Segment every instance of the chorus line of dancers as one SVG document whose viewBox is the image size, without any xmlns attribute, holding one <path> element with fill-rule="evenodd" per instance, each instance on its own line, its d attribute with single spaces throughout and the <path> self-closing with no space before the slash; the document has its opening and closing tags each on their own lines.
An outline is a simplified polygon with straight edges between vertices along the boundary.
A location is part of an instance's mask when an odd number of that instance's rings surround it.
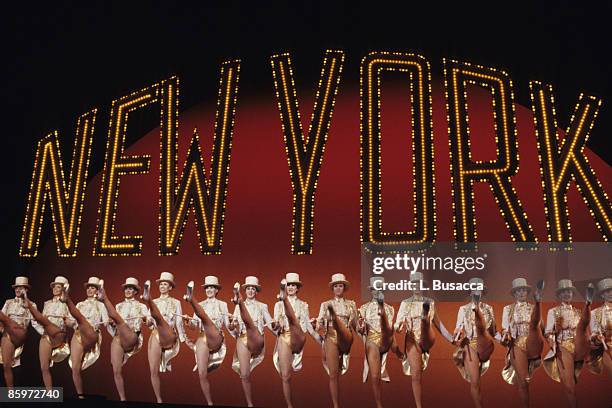
<svg viewBox="0 0 612 408">
<path fill-rule="evenodd" d="M 328 285 L 334 297 L 321 304 L 317 318 L 310 318 L 309 305 L 297 296 L 303 285 L 297 273 L 287 273 L 282 281 L 272 317 L 267 305 L 257 300 L 261 287 L 257 277 L 247 276 L 243 284 L 236 283 L 232 289 L 233 314 L 229 313 L 227 303 L 216 298 L 221 288 L 217 276 L 206 276 L 202 285 L 206 299 L 198 303 L 194 291 L 194 281 L 188 283 L 183 298 L 194 310 L 191 316 L 183 313 L 180 300 L 170 296 L 176 285 L 173 273 L 162 272 L 158 280 L 159 298 L 152 299 L 151 282 L 147 280 L 142 289 L 137 279 L 129 276 L 122 285 L 124 300 L 114 306 L 106 293 L 103 280 L 92 276 L 84 284 L 86 299 L 75 305 L 71 297 L 75 292 L 65 277 L 57 276 L 50 285 L 53 298 L 45 302 L 41 313 L 27 295 L 30 285 L 27 277 L 17 277 L 14 284 L 15 298 L 7 300 L 0 314 L 0 326 L 2 330 L 0 359 L 7 387 L 14 387 L 12 367 L 19 366 L 29 324 L 41 335 L 39 346 L 40 366 L 45 387 L 52 387 L 51 366 L 68 358 L 75 388 L 79 396 L 83 396 L 81 373 L 99 359 L 103 325 L 112 337 L 110 359 L 119 400 L 126 401 L 125 383 L 121 367 L 144 346 L 142 326 L 150 328 L 147 350 L 151 381 L 157 402 L 162 402 L 159 372 L 170 372 L 172 359 L 177 356 L 182 341 L 193 351 L 201 388 L 208 405 L 213 403 L 208 374 L 223 363 L 227 350 L 224 328 L 237 340 L 231 367 L 240 377 L 247 406 L 253 405 L 250 376 L 265 356 L 264 327 L 276 336 L 273 363 L 281 378 L 284 397 L 288 408 L 293 406 L 291 375 L 302 368 L 302 356 L 307 333 L 321 346 L 323 366 L 329 377 L 329 389 L 333 407 L 339 407 L 339 378 L 349 369 L 349 357 L 355 336 L 360 337 L 365 345 L 363 382 L 370 378 L 376 405 L 382 407 L 381 382 L 390 380 L 385 366 L 390 351 L 401 361 L 403 373 L 410 377 L 416 407 L 422 407 L 421 378 L 428 365 L 430 352 L 435 343 L 436 331 L 457 347 L 452 357 L 461 375 L 470 385 L 470 393 L 475 406 L 482 407 L 480 378 L 487 370 L 496 341 L 507 348 L 502 377 L 507 383 L 516 385 L 522 406 L 529 407 L 529 382 L 538 366 L 542 366 L 550 378 L 562 384 L 570 406 L 576 406 L 575 386 L 583 364 L 594 374 L 606 373 L 612 380 L 612 278 L 601 279 L 596 286 L 604 304 L 591 311 L 595 288 L 591 283 L 587 288 L 585 307 L 581 310 L 571 304 L 576 289 L 570 279 L 561 279 L 555 289 L 559 304 L 548 310 L 545 327 L 542 321 L 541 301 L 544 282 L 539 280 L 534 291 L 525 278 L 514 278 L 510 291 L 516 302 L 503 307 L 501 331 L 497 332 L 493 308 L 482 300 L 483 291 L 470 291 L 471 301 L 460 307 L 454 332 L 450 333 L 439 319 L 434 301 L 417 290 L 401 303 L 394 322 L 394 308 L 385 302 L 383 292 L 375 289 L 378 276 L 370 279 L 371 300 L 358 308 L 345 295 L 350 285 L 342 273 L 333 274 Z M 185 324 L 200 333 L 194 341 L 186 336 Z M 424 281 L 421 272 L 411 274 L 411 281 Z M 480 278 L 471 278 L 470 283 L 485 284 Z M 551 349 L 542 359 L 546 342 Z M 74 334 L 69 338 L 67 328 L 73 328 Z M 533 291 L 533 302 L 527 299 Z"/>
</svg>

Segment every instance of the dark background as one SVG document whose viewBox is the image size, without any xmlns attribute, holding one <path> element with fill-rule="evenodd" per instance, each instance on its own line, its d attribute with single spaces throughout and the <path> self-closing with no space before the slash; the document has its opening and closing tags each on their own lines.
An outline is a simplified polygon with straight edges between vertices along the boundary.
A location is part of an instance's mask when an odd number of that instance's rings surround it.
<svg viewBox="0 0 612 408">
<path fill-rule="evenodd" d="M 17 255 L 36 142 L 52 130 L 59 130 L 65 167 L 70 161 L 77 116 L 92 108 L 99 108 L 89 175 L 93 175 L 102 168 L 109 107 L 113 99 L 174 74 L 180 75 L 181 84 L 181 111 L 214 96 L 220 61 L 239 57 L 242 61 L 240 88 L 241 99 L 251 96 L 269 97 L 274 104 L 269 57 L 276 52 L 289 51 L 299 72 L 295 79 L 308 90 L 319 72 L 322 53 L 327 48 L 339 48 L 347 52 L 343 83 L 357 83 L 359 61 L 368 52 L 374 50 L 417 52 L 430 59 L 433 75 L 441 76 L 443 56 L 507 70 L 514 81 L 516 100 L 529 107 L 528 81 L 537 79 L 554 85 L 560 127 L 564 128 L 579 93 L 584 92 L 603 97 L 604 103 L 588 144 L 603 159 L 612 164 L 612 151 L 606 147 L 612 126 L 608 103 L 610 92 L 609 28 L 610 4 L 595 6 L 566 1 L 553 8 L 533 1 L 529 6 L 506 2 L 496 8 L 432 3 L 428 6 L 384 5 L 378 2 L 345 2 L 335 3 L 243 6 L 237 2 L 205 7 L 181 4 L 138 4 L 133 2 L 86 4 L 56 2 L 14 5 L 2 12 L 1 23 L 3 50 L 3 127 L 2 190 L 5 194 L 0 213 L 3 230 L 2 254 L 7 275 L 16 275 L 27 266 Z M 155 112 L 136 115 L 130 122 L 128 145 L 156 125 L 158 120 Z"/>
<path fill-rule="evenodd" d="M 295 66 L 298 89 L 311 92 L 319 74 L 323 52 L 328 48 L 341 48 L 347 53 L 340 95 L 358 83 L 359 64 L 362 57 L 374 50 L 411 52 L 423 54 L 431 63 L 434 77 L 442 75 L 442 58 L 452 58 L 506 70 L 513 80 L 516 99 L 519 104 L 529 107 L 529 80 L 540 80 L 554 85 L 560 126 L 565 128 L 580 91 L 602 97 L 604 102 L 589 141 L 588 146 L 608 163 L 612 165 L 612 152 L 607 141 L 612 125 L 609 113 L 610 86 L 609 27 L 610 6 L 587 6 L 564 2 L 553 8 L 536 4 L 522 6 L 517 2 L 496 4 L 496 8 L 432 3 L 428 6 L 384 5 L 378 2 L 352 2 L 322 4 L 244 7 L 235 2 L 227 2 L 222 6 L 201 8 L 189 5 L 119 3 L 98 5 L 85 5 L 64 3 L 15 5 L 4 9 L 1 17 L 4 93 L 2 112 L 3 123 L 2 192 L 0 215 L 3 229 L 2 252 L 4 267 L 0 300 L 13 296 L 10 286 L 15 275 L 26 274 L 32 260 L 18 258 L 18 248 L 37 140 L 54 130 L 59 130 L 64 166 L 70 163 L 77 116 L 88 110 L 98 108 L 89 176 L 94 176 L 102 167 L 106 141 L 109 110 L 112 100 L 175 74 L 181 79 L 180 111 L 184 111 L 216 96 L 219 65 L 224 59 L 237 58 L 242 60 L 238 107 L 249 99 L 276 105 L 268 57 L 278 52 L 290 51 Z M 158 113 L 153 109 L 130 116 L 128 146 L 158 125 Z M 50 236 L 50 217 L 46 214 L 42 248 Z M 444 367 L 438 365 L 435 375 L 444 373 Z M 101 266 L 109 259 L 99 259 Z"/>
</svg>

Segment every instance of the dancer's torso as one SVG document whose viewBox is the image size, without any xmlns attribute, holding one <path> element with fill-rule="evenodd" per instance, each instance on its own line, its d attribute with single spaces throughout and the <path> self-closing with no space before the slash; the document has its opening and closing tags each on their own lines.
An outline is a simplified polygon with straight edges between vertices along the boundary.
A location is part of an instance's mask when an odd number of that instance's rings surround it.
<svg viewBox="0 0 612 408">
<path fill-rule="evenodd" d="M 423 304 L 427 301 L 430 305 L 430 309 L 428 315 L 429 320 L 433 319 L 435 311 L 435 305 L 433 299 L 421 296 L 412 296 L 406 299 L 401 302 L 395 324 L 396 328 L 403 322 L 405 323 L 407 333 L 411 333 L 418 341 L 421 336 L 421 319 L 423 311 Z"/>
<path fill-rule="evenodd" d="M 305 332 L 308 330 L 309 320 L 309 305 L 304 301 L 294 296 L 288 296 L 287 298 L 292 307 L 296 317 L 298 320 L 303 331 Z M 289 324 L 284 305 L 282 301 L 278 301 L 275 305 L 274 312 L 274 319 L 279 323 L 281 332 L 285 332 L 289 330 Z"/>
<path fill-rule="evenodd" d="M 352 321 L 357 317 L 357 311 L 356 304 L 353 300 L 349 300 L 342 298 L 336 298 L 323 302 L 321 305 L 320 311 L 318 319 L 321 324 L 326 324 L 328 328 L 332 328 L 332 322 L 328 310 L 328 306 L 330 303 L 333 307 L 337 317 L 348 327 Z"/>
<path fill-rule="evenodd" d="M 503 310 L 502 321 L 502 334 L 509 333 L 513 339 L 529 335 L 529 325 L 534 306 L 527 302 L 516 302 L 512 304 L 505 306 Z"/>
<path fill-rule="evenodd" d="M 477 334 L 475 320 L 475 313 L 472 309 L 474 303 L 469 303 L 460 307 L 458 315 L 457 328 L 463 327 L 466 337 L 471 340 L 476 338 Z M 481 301 L 479 308 L 485 320 L 485 328 L 489 329 L 493 323 L 494 319 L 493 308 L 489 305 Z"/>
<path fill-rule="evenodd" d="M 254 299 L 247 299 L 243 301 L 243 302 L 246 307 L 253 322 L 257 328 L 260 333 L 263 334 L 264 325 L 268 323 L 272 320 L 269 314 L 267 305 Z M 233 316 L 237 319 L 239 324 L 238 331 L 240 335 L 246 333 L 246 327 L 242 319 L 238 306 L 237 305 Z"/>
<path fill-rule="evenodd" d="M 199 304 L 205 311 L 207 315 L 219 330 L 221 330 L 223 324 L 227 324 L 228 314 L 229 314 L 228 309 L 227 303 L 219 300 L 215 298 L 208 298 L 203 301 L 199 302 Z M 194 313 L 193 317 L 199 324 L 201 329 L 201 321 Z"/>
<path fill-rule="evenodd" d="M 141 327 L 144 318 L 148 317 L 149 313 L 147 307 L 143 303 L 139 302 L 135 299 L 126 299 L 118 304 L 114 307 L 128 326 L 135 332 L 141 331 Z"/>
<path fill-rule="evenodd" d="M 379 309 L 378 303 L 373 300 L 360 306 L 359 310 L 359 314 L 363 317 L 367 332 L 374 331 L 380 333 L 381 331 L 381 321 L 380 317 L 378 313 Z M 391 306 L 385 303 L 384 306 L 385 315 L 387 319 L 389 326 L 391 326 L 393 321 L 394 313 L 394 308 Z"/>
<path fill-rule="evenodd" d="M 576 329 L 580 319 L 580 309 L 578 309 L 569 304 L 562 304 L 549 310 L 548 315 L 546 333 L 549 334 L 555 334 L 558 342 L 575 339 L 576 334 Z"/>
<path fill-rule="evenodd" d="M 91 325 L 97 330 L 102 325 L 107 323 L 108 317 L 105 306 L 104 307 L 103 303 L 94 298 L 89 298 L 84 301 L 79 302 L 76 307 Z"/>
<path fill-rule="evenodd" d="M 605 304 L 597 308 L 592 311 L 591 324 L 591 330 L 592 334 L 603 335 L 605 339 L 606 344 L 610 347 L 612 347 L 612 306 Z"/>
<path fill-rule="evenodd" d="M 8 316 L 12 320 L 23 328 L 27 327 L 32 319 L 32 316 L 29 310 L 25 307 L 22 298 L 15 298 L 13 299 L 8 299 L 5 303 L 1 311 Z M 35 308 L 37 306 L 33 303 L 32 303 Z"/>
<path fill-rule="evenodd" d="M 53 298 L 54 299 L 47 300 L 44 304 L 42 313 L 49 321 L 62 330 L 65 328 L 65 318 L 71 318 L 71 316 L 66 303 L 60 301 L 58 296 Z"/>
</svg>

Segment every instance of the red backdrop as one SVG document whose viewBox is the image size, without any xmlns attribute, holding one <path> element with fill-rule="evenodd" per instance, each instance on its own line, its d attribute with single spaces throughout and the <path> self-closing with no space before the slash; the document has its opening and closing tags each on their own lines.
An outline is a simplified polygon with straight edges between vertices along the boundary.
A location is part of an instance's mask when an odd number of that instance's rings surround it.
<svg viewBox="0 0 612 408">
<path fill-rule="evenodd" d="M 359 99 L 358 90 L 342 83 L 335 109 L 316 194 L 314 247 L 312 256 L 290 255 L 292 192 L 278 111 L 271 92 L 260 99 L 246 100 L 239 97 L 230 172 L 222 256 L 200 256 L 192 214 L 178 256 L 158 257 L 159 132 L 156 128 L 127 149 L 126 154 L 150 154 L 153 168 L 148 175 L 122 177 L 115 233 L 145 236 L 142 257 L 91 257 L 101 175 L 94 176 L 87 189 L 78 257 L 71 259 L 58 259 L 54 242 L 50 239 L 31 269 L 32 297 L 40 305 L 49 298 L 48 283 L 55 274 L 67 275 L 75 287 L 74 299 L 85 297 L 80 285 L 92 274 L 106 279 L 109 297 L 116 303 L 122 299 L 120 284 L 127 276 L 155 280 L 163 270 L 174 272 L 178 286 L 173 295 L 179 299 L 188 280 L 202 281 L 205 274 L 218 274 L 224 287 L 218 296 L 229 302 L 231 285 L 246 275 L 257 275 L 264 286 L 259 298 L 273 309 L 278 282 L 287 270 L 299 271 L 304 285 L 299 295 L 310 304 L 311 314 L 317 314 L 320 302 L 331 296 L 327 286 L 331 273 L 344 272 L 355 286 L 359 284 L 360 241 L 359 222 Z M 383 139 L 383 226 L 388 231 L 412 227 L 412 167 L 408 84 L 390 83 L 383 85 L 382 119 Z M 539 241 L 547 241 L 533 120 L 529 108 L 516 106 L 520 169 L 512 180 Z M 436 83 L 433 101 L 434 116 L 437 241 L 453 240 L 448 136 L 443 87 Z M 451 362 L 452 347 L 440 339 L 434 348 L 423 381 L 425 406 L 440 406 L 451 402 L 456 406 L 471 406 L 468 386 Z M 326 375 L 321 363 L 319 347 L 309 338 L 305 348 L 304 367 L 292 380 L 296 406 L 330 404 Z M 173 364 L 173 372 L 162 375 L 162 392 L 167 402 L 203 403 L 192 352 L 184 345 Z M 486 92 L 471 90 L 469 104 L 473 159 L 494 159 L 495 153 L 491 104 Z M 478 240 L 485 241 L 507 241 L 511 239 L 488 186 L 478 182 L 475 187 Z M 275 337 L 266 333 L 266 359 L 252 374 L 255 403 L 264 406 L 283 406 L 281 383 L 271 361 Z M 357 406 L 374 405 L 370 384 L 362 384 L 363 346 L 358 340 L 353 345 L 349 372 L 341 378 L 341 404 Z M 484 404 L 505 407 L 516 406 L 517 391 L 501 379 L 504 350 L 498 345 L 482 384 Z M 179 162 L 182 166 L 193 128 L 198 126 L 207 162 L 209 157 L 214 114 L 209 103 L 181 114 Z M 210 377 L 215 403 L 244 405 L 239 376 L 230 369 L 235 343 L 228 335 L 228 358 Z M 145 349 L 128 361 L 124 369 L 129 400 L 154 401 Z M 105 333 L 100 361 L 84 372 L 85 391 L 117 398 L 109 358 L 110 338 Z M 601 241 L 600 235 L 575 187 L 571 186 L 568 198 L 574 241 Z M 390 356 L 388 365 L 392 382 L 383 388 L 385 404 L 392 406 L 414 406 L 409 379 L 401 373 L 399 360 Z M 609 380 L 583 371 L 577 387 L 578 399 L 588 406 L 610 406 Z M 561 385 L 551 381 L 540 368 L 531 384 L 533 405 L 565 404 Z M 612 192 L 612 173 L 609 166 L 593 153 L 586 153 L 605 189 Z M 31 336 L 23 361 L 33 382 L 39 380 L 36 344 Z M 54 380 L 70 394 L 73 389 L 66 363 L 53 368 Z M 447 327 L 454 327 L 458 303 L 439 304 L 440 315 Z M 312 98 L 300 99 L 304 130 L 308 127 Z M 495 303 L 495 311 L 499 325 L 502 305 Z M 361 304 L 357 289 L 348 294 Z M 197 298 L 205 297 L 198 285 Z M 183 301 L 184 310 L 191 311 Z"/>
</svg>

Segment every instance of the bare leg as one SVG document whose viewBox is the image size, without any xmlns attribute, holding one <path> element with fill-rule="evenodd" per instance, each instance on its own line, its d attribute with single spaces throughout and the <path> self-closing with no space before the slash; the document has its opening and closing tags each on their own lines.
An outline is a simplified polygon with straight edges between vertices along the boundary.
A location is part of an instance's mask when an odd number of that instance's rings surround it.
<svg viewBox="0 0 612 408">
<path fill-rule="evenodd" d="M 283 303 L 286 317 L 289 325 L 291 349 L 292 353 L 298 353 L 302 351 L 305 341 L 305 335 L 300 325 L 300 323 L 286 294 L 286 283 L 284 279 L 281 283 L 281 292 L 280 299 Z"/>
<path fill-rule="evenodd" d="M 210 384 L 207 377 L 208 373 L 208 365 L 210 352 L 206 341 L 200 336 L 196 341 L 196 345 L 197 363 L 200 386 L 204 395 L 208 405 L 213 405 L 212 399 L 211 395 Z"/>
<path fill-rule="evenodd" d="M 113 374 L 115 385 L 121 401 L 126 401 L 126 396 L 125 391 L 124 380 L 122 374 L 123 359 L 124 351 L 121 345 L 120 339 L 117 337 L 113 337 L 111 344 L 111 363 L 113 370 Z"/>
<path fill-rule="evenodd" d="M 492 337 L 487 329 L 484 317 L 479 307 L 478 308 L 479 303 L 476 303 L 475 312 L 475 323 L 477 335 L 477 350 L 478 356 L 481 362 L 485 362 L 488 361 L 494 349 L 494 342 Z"/>
<path fill-rule="evenodd" d="M 142 298 L 149 308 L 151 315 L 155 322 L 159 337 L 159 344 L 163 350 L 170 349 L 174 344 L 176 342 L 177 336 L 173 329 L 169 325 L 163 317 L 154 301 L 152 301 L 149 295 L 149 289 L 150 281 L 145 281 L 145 289 Z"/>
<path fill-rule="evenodd" d="M 340 356 L 338 347 L 332 340 L 324 340 L 324 350 L 326 357 L 327 366 L 328 366 L 330 380 L 329 385 L 332 402 L 334 408 L 339 408 L 339 387 L 340 365 Z"/>
<path fill-rule="evenodd" d="M 522 407 L 529 408 L 529 385 L 527 381 L 529 363 L 527 357 L 527 353 L 518 347 L 514 347 L 510 354 L 510 358 L 513 369 L 514 368 L 516 375 L 516 383 Z"/>
<path fill-rule="evenodd" d="M 353 334 L 350 328 L 348 328 L 336 314 L 331 303 L 328 306 L 328 310 L 330 314 L 332 324 L 337 334 L 338 350 L 341 354 L 348 354 L 352 345 L 353 341 Z"/>
<path fill-rule="evenodd" d="M 434 328 L 429 317 L 430 304 L 427 302 L 423 302 L 423 314 L 421 318 L 421 337 L 419 346 L 423 352 L 428 352 L 433 346 L 435 342 L 435 335 Z"/>
<path fill-rule="evenodd" d="M 10 335 L 10 340 L 14 347 L 17 348 L 24 344 L 26 339 L 27 330 L 22 327 L 14 321 L 7 315 L 0 311 L 0 322 L 3 326 L 6 334 Z"/>
<path fill-rule="evenodd" d="M 30 312 L 32 316 L 39 324 L 43 326 L 45 332 L 50 338 L 52 343 L 52 347 L 57 347 L 65 341 L 65 337 L 66 333 L 51 321 L 39 311 L 34 306 L 27 297 L 27 294 L 24 294 L 24 305 Z"/>
<path fill-rule="evenodd" d="M 410 365 L 411 371 L 411 377 L 412 389 L 416 406 L 418 408 L 422 408 L 422 373 L 423 369 L 422 364 L 422 357 L 421 353 L 418 348 L 414 343 L 410 343 L 407 348 L 407 357 Z"/>
<path fill-rule="evenodd" d="M 91 350 L 97 342 L 98 338 L 98 334 L 93 327 L 82 314 L 68 295 L 68 290 L 69 286 L 65 284 L 64 289 L 63 298 L 68 308 L 70 313 L 75 319 L 77 321 L 80 334 L 83 352 L 87 352 Z M 73 335 L 73 340 L 77 339 Z M 79 371 L 80 369 L 80 362 L 79 364 Z"/>
<path fill-rule="evenodd" d="M 288 408 L 292 408 L 293 406 L 291 392 L 291 385 L 290 385 L 292 370 L 293 355 L 292 351 L 288 345 L 282 340 L 278 340 L 278 353 L 280 374 L 282 382 L 283 390 L 283 394 Z"/>
<path fill-rule="evenodd" d="M 378 306 L 378 314 L 380 319 L 381 335 L 381 343 L 379 353 L 383 354 L 387 352 L 393 343 L 393 329 L 390 325 L 385 311 L 384 304 L 384 299 L 382 291 L 378 291 L 375 296 Z"/>
<path fill-rule="evenodd" d="M 49 390 L 52 388 L 52 377 L 50 371 L 50 362 L 52 354 L 52 346 L 46 338 L 42 337 L 41 336 L 39 344 L 39 357 L 41 372 L 44 384 L 46 389 Z"/>
<path fill-rule="evenodd" d="M 101 285 L 98 292 L 98 300 L 101 300 L 104 304 L 110 318 L 114 323 L 119 336 L 120 344 L 124 352 L 132 351 L 139 343 L 138 335 L 129 327 L 121 316 L 117 311 L 112 303 L 108 298 L 105 293 L 103 285 L 101 280 Z"/>
<path fill-rule="evenodd" d="M 381 376 L 381 355 L 380 348 L 376 344 L 370 343 L 366 343 L 367 362 L 369 369 L 369 375 L 374 395 L 375 402 L 377 408 L 382 408 Z"/>
<path fill-rule="evenodd" d="M 541 325 L 541 290 L 543 289 L 544 285 L 543 281 L 539 281 L 538 286 L 536 290 L 534 307 L 530 318 L 529 331 L 527 342 L 527 356 L 531 359 L 540 357 L 544 346 L 544 340 L 542 336 Z"/>
<path fill-rule="evenodd" d="M 148 357 L 150 372 L 151 383 L 153 388 L 157 403 L 162 403 L 160 379 L 159 376 L 159 368 L 161 360 L 161 354 L 162 350 L 156 336 L 152 335 L 149 337 L 148 348 Z"/>
<path fill-rule="evenodd" d="M 236 349 L 237 353 L 240 364 L 240 376 L 245 397 L 247 404 L 247 406 L 252 407 L 253 405 L 252 395 L 252 391 L 250 379 L 250 363 L 251 353 L 249 349 L 244 344 L 241 340 L 238 339 Z"/>
<path fill-rule="evenodd" d="M 81 373 L 81 369 L 82 361 L 84 353 L 84 348 L 81 344 L 77 339 L 76 335 L 73 335 L 70 348 L 71 350 L 71 354 L 70 356 L 72 368 L 72 376 L 73 382 L 75 386 L 76 391 L 79 395 L 83 394 L 83 389 Z"/>
<path fill-rule="evenodd" d="M 570 407 L 575 408 L 577 405 L 575 390 L 574 356 L 562 347 L 560 347 L 561 351 L 560 355 L 557 358 L 557 365 L 558 365 L 561 382 L 564 388 Z M 562 359 L 562 364 L 559 364 L 559 359 Z"/>
<path fill-rule="evenodd" d="M 14 385 L 14 380 L 13 376 L 12 365 L 14 354 L 16 348 L 7 334 L 6 333 L 2 335 L 0 342 L 2 357 L 4 363 L 3 366 L 3 371 L 6 387 L 13 389 Z"/>
<path fill-rule="evenodd" d="M 591 309 L 591 304 L 593 296 L 594 287 L 591 283 L 587 289 L 587 300 L 584 308 L 582 311 L 582 315 L 579 321 L 576 329 L 575 344 L 575 354 L 574 359 L 577 361 L 583 361 L 590 351 L 590 342 L 588 336 L 588 328 L 590 323 Z"/>
<path fill-rule="evenodd" d="M 208 316 L 204 309 L 193 296 L 193 281 L 189 281 L 187 289 L 187 293 L 184 297 L 185 300 L 190 303 L 194 310 L 195 314 L 199 317 L 202 322 L 204 332 L 206 336 L 207 348 L 213 353 L 217 352 L 221 347 L 223 343 L 223 338 L 221 333 L 212 320 Z"/>
<path fill-rule="evenodd" d="M 470 346 L 465 344 L 464 349 L 465 351 L 464 366 L 467 371 L 469 378 L 470 386 L 470 390 L 473 401 L 476 408 L 482 408 L 482 400 L 480 382 L 480 367 L 481 363 L 479 359 L 476 355 L 472 350 L 467 350 Z"/>
<path fill-rule="evenodd" d="M 238 305 L 242 321 L 245 325 L 247 336 L 247 347 L 253 357 L 257 356 L 262 352 L 264 345 L 264 338 L 254 323 L 250 314 L 239 293 L 239 286 L 234 285 L 234 294 L 233 303 Z M 250 382 L 249 387 L 250 389 Z"/>
</svg>

